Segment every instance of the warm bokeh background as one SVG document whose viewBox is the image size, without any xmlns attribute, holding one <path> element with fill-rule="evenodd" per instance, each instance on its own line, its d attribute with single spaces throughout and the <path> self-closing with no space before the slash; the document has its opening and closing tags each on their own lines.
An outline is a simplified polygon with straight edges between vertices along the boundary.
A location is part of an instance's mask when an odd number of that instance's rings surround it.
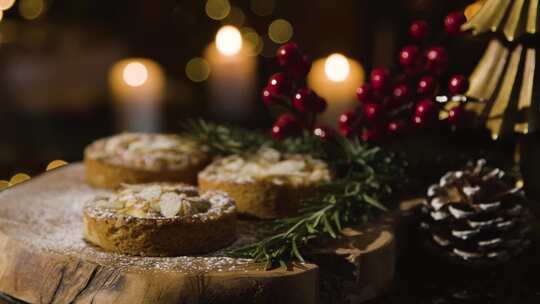
<svg viewBox="0 0 540 304">
<path fill-rule="evenodd" d="M 47 163 L 57 158 L 73 162 L 81 159 L 83 147 L 93 139 L 119 131 L 119 116 L 108 79 L 111 66 L 125 58 L 142 57 L 151 59 L 159 64 L 164 75 L 163 88 L 149 99 L 158 99 L 157 111 L 163 114 L 159 122 L 165 131 L 175 131 L 182 120 L 188 117 L 202 116 L 233 121 L 260 128 L 267 126 L 271 121 L 259 101 L 259 93 L 267 78 L 278 69 L 273 57 L 280 41 L 288 39 L 292 28 L 291 41 L 295 41 L 316 60 L 338 51 L 360 62 L 366 71 L 378 65 L 393 66 L 399 47 L 406 43 L 408 26 L 413 19 L 425 18 L 442 32 L 442 21 L 447 12 L 464 7 L 472 1 L 410 0 L 309 0 L 295 1 L 273 0 L 211 0 L 207 1 L 175 0 L 154 1 L 150 0 L 113 1 L 91 0 L 16 0 L 11 8 L 3 12 L 0 22 L 0 172 L 0 179 L 8 178 L 16 172 L 25 172 L 33 175 L 43 171 Z M 256 80 L 247 98 L 252 107 L 247 115 L 237 117 L 209 111 L 214 100 L 209 92 L 209 81 L 205 80 L 204 63 L 199 57 L 204 57 L 207 45 L 214 40 L 217 30 L 225 24 L 233 24 L 251 37 L 255 44 L 254 62 L 258 65 L 251 80 Z M 449 46 L 454 58 L 452 70 L 470 71 L 483 49 L 484 42 L 465 36 L 462 42 Z M 269 26 L 277 19 L 284 19 L 275 24 L 277 33 L 269 35 Z M 5 5 L 14 0 L 0 0 Z M 152 112 L 142 109 L 142 116 Z"/>
</svg>

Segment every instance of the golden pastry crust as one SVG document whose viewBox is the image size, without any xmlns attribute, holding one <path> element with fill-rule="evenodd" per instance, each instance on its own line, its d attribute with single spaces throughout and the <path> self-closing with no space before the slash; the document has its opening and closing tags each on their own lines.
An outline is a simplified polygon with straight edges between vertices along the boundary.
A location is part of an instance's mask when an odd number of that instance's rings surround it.
<svg viewBox="0 0 540 304">
<path fill-rule="evenodd" d="M 198 177 L 199 186 L 200 190 L 220 190 L 228 193 L 235 201 L 238 212 L 263 219 L 271 219 L 292 216 L 298 213 L 302 199 L 311 196 L 321 184 L 330 180 L 331 174 L 326 164 L 307 155 L 291 154 L 283 154 L 271 149 L 262 149 L 254 155 L 242 156 L 233 156 L 217 160 L 200 173 Z"/>
<path fill-rule="evenodd" d="M 236 210 L 233 200 L 225 193 L 217 191 L 208 191 L 200 195 L 195 187 L 179 184 L 159 184 L 134 185 L 132 190 L 127 186 L 122 188 L 114 194 L 105 198 L 99 197 L 88 203 L 83 210 L 84 232 L 85 240 L 108 251 L 131 255 L 146 256 L 174 256 L 205 253 L 217 250 L 231 244 L 236 238 Z M 170 214 L 171 202 L 175 204 L 175 199 L 179 199 L 176 209 L 177 213 Z M 148 194 L 149 190 L 156 187 L 161 189 L 158 194 Z M 169 211 L 160 210 L 158 206 L 167 207 Z"/>
<path fill-rule="evenodd" d="M 197 180 L 197 174 L 210 162 L 210 158 L 206 152 L 206 148 L 188 139 L 174 135 L 131 133 L 125 133 L 98 140 L 87 147 L 84 153 L 85 172 L 88 183 L 94 186 L 108 188 L 115 188 L 125 183 L 172 182 L 195 184 Z"/>
</svg>

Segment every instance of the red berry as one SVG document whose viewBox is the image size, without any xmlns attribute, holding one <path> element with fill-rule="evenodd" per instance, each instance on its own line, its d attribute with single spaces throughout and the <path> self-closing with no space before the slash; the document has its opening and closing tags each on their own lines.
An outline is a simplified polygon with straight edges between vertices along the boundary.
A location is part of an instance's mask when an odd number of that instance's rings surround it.
<svg viewBox="0 0 540 304">
<path fill-rule="evenodd" d="M 446 16 L 444 23 L 445 29 L 448 34 L 454 35 L 461 32 L 461 26 L 466 22 L 466 18 L 463 12 L 461 11 L 455 11 Z"/>
<path fill-rule="evenodd" d="M 417 103 L 415 110 L 415 114 L 413 118 L 413 124 L 418 127 L 425 127 L 430 125 L 436 120 L 437 116 L 437 110 L 436 106 L 430 99 L 425 99 Z"/>
<path fill-rule="evenodd" d="M 363 117 L 365 121 L 372 123 L 378 122 L 379 118 L 381 117 L 382 111 L 381 107 L 378 103 L 369 102 L 363 104 Z"/>
<path fill-rule="evenodd" d="M 411 69 L 415 67 L 415 66 L 418 61 L 419 49 L 417 46 L 413 45 L 408 45 L 410 46 L 405 46 L 400 52 L 399 57 L 399 61 L 402 67 L 407 69 Z"/>
<path fill-rule="evenodd" d="M 382 133 L 378 127 L 373 127 L 371 128 L 362 130 L 360 137 L 363 141 L 368 142 L 375 142 L 379 141 L 382 137 Z"/>
<path fill-rule="evenodd" d="M 395 136 L 401 134 L 405 131 L 407 125 L 406 125 L 405 121 L 401 120 L 396 120 L 388 123 L 387 128 L 387 133 L 391 136 Z"/>
<path fill-rule="evenodd" d="M 413 118 L 413 125 L 418 128 L 423 128 L 427 127 L 431 125 L 433 120 L 428 117 L 426 117 L 415 115 Z"/>
<path fill-rule="evenodd" d="M 357 99 L 362 102 L 369 101 L 371 101 L 373 98 L 373 90 L 371 86 L 372 85 L 365 83 L 367 84 L 364 84 L 358 88 L 357 87 L 356 93 Z"/>
<path fill-rule="evenodd" d="M 421 20 L 416 20 L 418 21 L 413 22 L 410 27 L 409 30 L 409 34 L 414 40 L 418 41 L 422 41 L 426 39 L 429 34 L 429 27 L 427 23 L 425 21 Z"/>
<path fill-rule="evenodd" d="M 266 106 L 270 106 L 270 105 L 279 103 L 280 101 L 280 100 L 275 94 L 271 93 L 270 89 L 267 87 L 265 87 L 261 93 L 263 102 Z"/>
<path fill-rule="evenodd" d="M 345 136 L 350 136 L 354 129 L 354 124 L 356 123 L 358 116 L 356 112 L 354 111 L 350 111 L 340 115 L 338 119 L 338 127 L 341 133 Z"/>
<path fill-rule="evenodd" d="M 287 68 L 291 67 L 298 63 L 302 59 L 302 55 L 300 50 L 297 44 L 293 42 L 289 42 L 281 46 L 277 51 L 277 58 L 278 62 L 282 67 Z"/>
<path fill-rule="evenodd" d="M 270 77 L 268 81 L 267 88 L 272 94 L 281 95 L 286 95 L 290 94 L 292 87 L 292 83 L 290 77 L 289 77 L 284 73 L 276 73 Z"/>
<path fill-rule="evenodd" d="M 299 122 L 296 117 L 291 114 L 284 114 L 279 116 L 271 130 L 272 137 L 277 140 L 281 140 L 292 135 L 298 134 L 301 130 L 301 126 Z"/>
<path fill-rule="evenodd" d="M 294 96 L 293 101 L 293 107 L 300 112 L 303 113 L 311 112 L 316 110 L 316 106 L 317 98 L 313 91 L 307 88 L 300 88 Z"/>
<path fill-rule="evenodd" d="M 393 100 L 397 102 L 398 104 L 402 104 L 408 101 L 411 96 L 411 91 L 407 85 L 405 84 L 399 84 L 394 87 L 394 88 L 392 92 Z"/>
<path fill-rule="evenodd" d="M 469 83 L 466 77 L 462 75 L 455 75 L 450 78 L 448 85 L 448 89 L 451 94 L 455 95 L 459 94 L 463 94 L 467 91 L 469 87 Z"/>
<path fill-rule="evenodd" d="M 419 81 L 417 87 L 417 94 L 424 98 L 427 97 L 432 97 L 436 92 L 438 88 L 438 86 L 437 81 L 431 76 L 423 76 Z"/>
<path fill-rule="evenodd" d="M 375 91 L 383 91 L 388 88 L 388 87 L 390 83 L 390 74 L 388 70 L 384 68 L 375 68 L 371 73 L 371 85 Z"/>
<path fill-rule="evenodd" d="M 420 101 L 416 104 L 415 111 L 416 116 L 429 116 L 436 112 L 436 107 L 434 103 L 429 99 L 424 99 Z"/>
<path fill-rule="evenodd" d="M 317 113 L 321 113 L 325 111 L 327 107 L 327 103 L 325 99 L 319 96 L 316 96 L 315 104 L 314 107 L 314 111 Z"/>
<path fill-rule="evenodd" d="M 437 75 L 442 74 L 448 65 L 448 56 L 446 50 L 442 47 L 433 47 L 428 49 L 426 53 L 426 70 Z"/>
<path fill-rule="evenodd" d="M 321 139 L 321 140 L 326 141 L 330 140 L 333 136 L 333 132 L 331 128 L 324 126 L 318 126 L 313 130 L 313 134 Z"/>
<path fill-rule="evenodd" d="M 465 110 L 463 106 L 456 106 L 449 110 L 448 115 L 448 123 L 449 123 L 454 126 L 459 127 L 463 127 L 467 125 L 470 121 L 471 115 L 471 113 Z"/>
</svg>

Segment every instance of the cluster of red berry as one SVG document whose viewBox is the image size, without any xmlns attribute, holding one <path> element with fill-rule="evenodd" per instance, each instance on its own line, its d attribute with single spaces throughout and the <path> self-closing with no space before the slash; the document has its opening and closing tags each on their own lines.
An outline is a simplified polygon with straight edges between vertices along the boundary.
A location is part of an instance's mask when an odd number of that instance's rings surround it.
<svg viewBox="0 0 540 304">
<path fill-rule="evenodd" d="M 311 61 L 307 55 L 302 52 L 296 44 L 291 42 L 283 45 L 277 50 L 277 61 L 284 71 L 275 74 L 270 77 L 266 86 L 262 92 L 262 99 L 266 106 L 276 106 L 284 108 L 287 113 L 280 115 L 276 120 L 272 128 L 271 132 L 274 139 L 280 140 L 286 137 L 299 134 L 302 129 L 309 129 L 314 131 L 320 137 L 325 138 L 331 133 L 325 128 L 315 128 L 316 116 L 325 110 L 327 105 L 325 100 L 305 85 L 305 78 L 311 68 Z"/>
<path fill-rule="evenodd" d="M 399 61 L 402 71 L 393 77 L 389 70 L 384 68 L 377 68 L 372 70 L 369 81 L 357 89 L 357 98 L 360 102 L 360 106 L 353 111 L 347 112 L 341 115 L 338 122 L 340 131 L 345 136 L 358 136 L 365 141 L 376 142 L 386 138 L 402 134 L 412 129 L 425 129 L 443 123 L 449 124 L 454 127 L 461 127 L 465 126 L 470 115 L 465 111 L 463 103 L 449 110 L 446 120 L 439 120 L 440 111 L 446 111 L 441 103 L 435 101 L 435 96 L 444 92 L 440 87 L 440 83 L 448 78 L 448 95 L 462 95 L 468 90 L 468 79 L 462 75 L 454 75 L 449 78 L 445 75 L 450 61 L 445 47 L 429 45 L 427 41 L 430 30 L 428 24 L 423 20 L 412 22 L 409 32 L 410 37 L 413 43 L 402 48 L 399 54 Z M 444 23 L 447 34 L 454 35 L 460 33 L 460 27 L 465 21 L 465 17 L 462 12 L 454 12 L 446 17 Z"/>
</svg>

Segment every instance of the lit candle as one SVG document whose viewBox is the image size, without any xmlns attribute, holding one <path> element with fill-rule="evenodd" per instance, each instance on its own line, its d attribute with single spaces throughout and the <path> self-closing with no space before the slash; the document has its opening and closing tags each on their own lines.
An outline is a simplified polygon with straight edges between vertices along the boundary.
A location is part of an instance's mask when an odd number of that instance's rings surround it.
<svg viewBox="0 0 540 304">
<path fill-rule="evenodd" d="M 238 29 L 229 25 L 223 27 L 218 31 L 214 42 L 209 45 L 205 53 L 205 57 L 209 64 L 211 72 L 209 80 L 210 94 L 211 101 L 210 109 L 217 117 L 231 120 L 241 120 L 247 118 L 251 111 L 253 106 L 252 100 L 255 100 L 256 70 L 256 59 L 251 53 L 243 42 L 242 36 Z"/>
<path fill-rule="evenodd" d="M 120 131 L 141 132 L 156 132 L 161 129 L 162 121 L 162 106 L 165 82 L 165 78 L 161 68 L 157 63 L 149 59 L 137 58 L 121 60 L 111 68 L 109 79 L 112 95 L 113 95 L 117 126 Z"/>
<path fill-rule="evenodd" d="M 331 55 L 324 59 L 320 59 L 313 62 L 312 68 L 308 76 L 308 85 L 319 95 L 323 97 L 327 100 L 328 106 L 324 113 L 319 116 L 319 122 L 336 128 L 339 115 L 356 107 L 357 103 L 355 96 L 356 88 L 363 84 L 365 77 L 363 68 L 360 63 L 341 54 L 336 54 Z"/>
</svg>

